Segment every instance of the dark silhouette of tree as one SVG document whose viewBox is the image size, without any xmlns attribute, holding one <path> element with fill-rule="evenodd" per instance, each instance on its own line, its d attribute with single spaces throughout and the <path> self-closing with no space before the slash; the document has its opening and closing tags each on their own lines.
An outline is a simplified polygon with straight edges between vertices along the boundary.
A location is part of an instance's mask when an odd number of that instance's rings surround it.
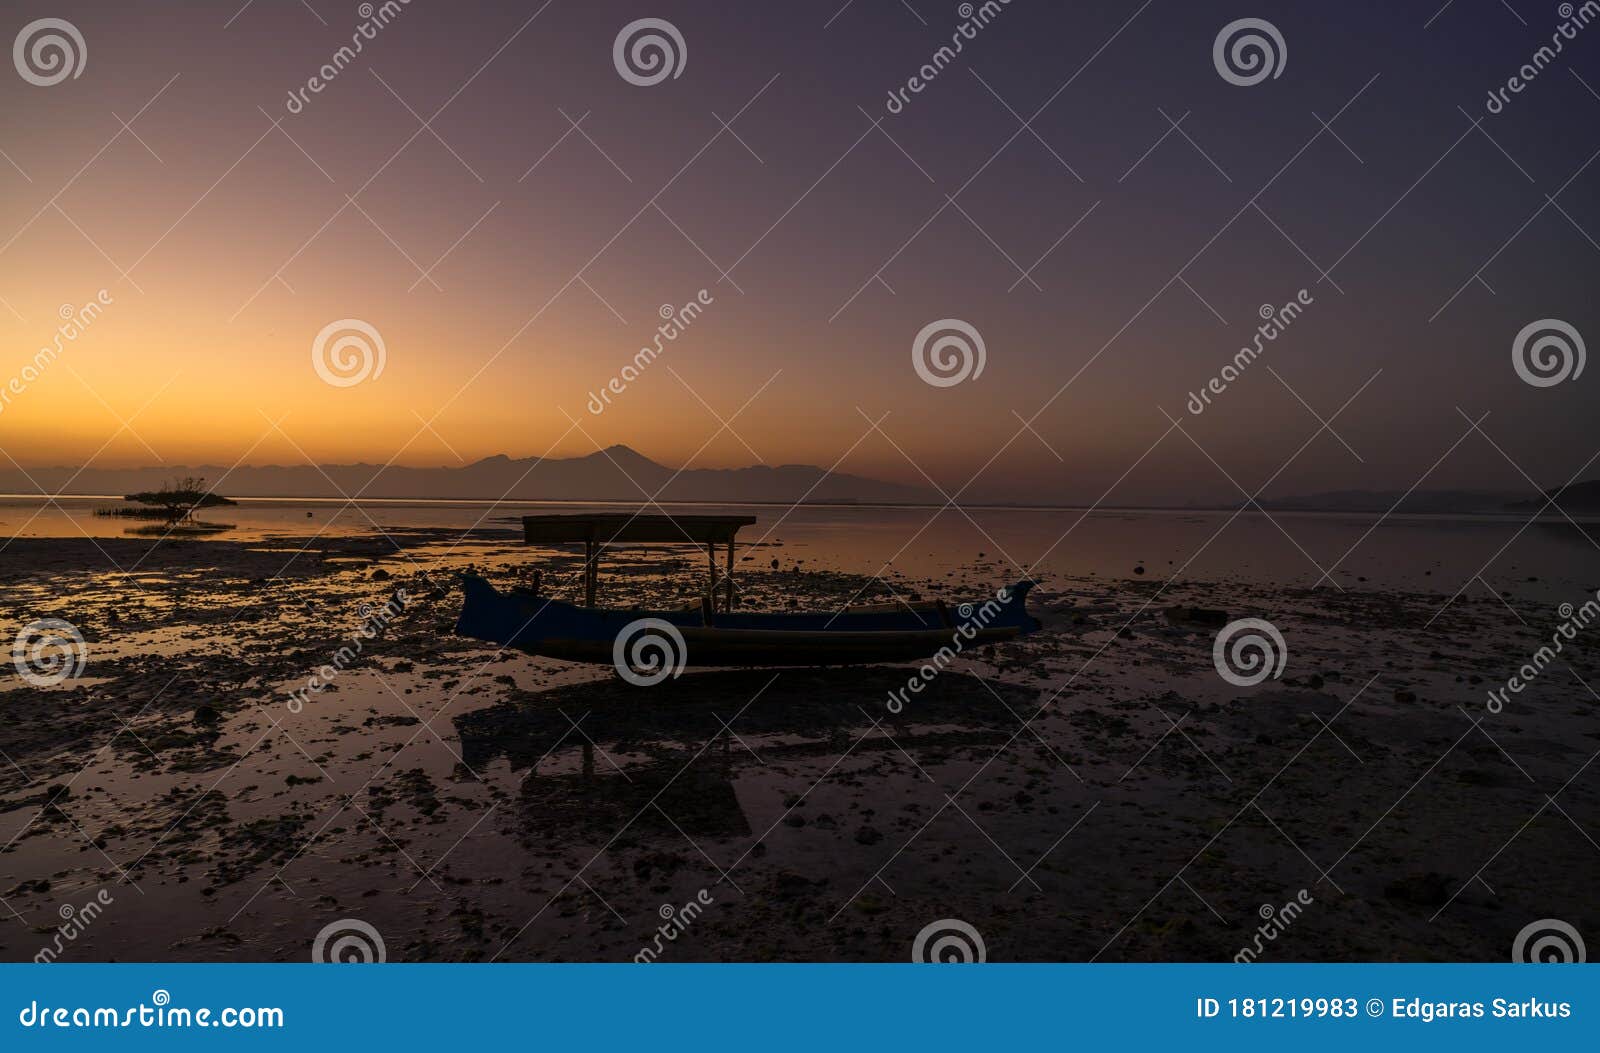
<svg viewBox="0 0 1600 1053">
<path fill-rule="evenodd" d="M 191 520 L 196 509 L 236 505 L 234 501 L 206 490 L 203 478 L 187 477 L 163 484 L 160 490 L 142 492 L 126 495 L 125 500 L 158 509 L 169 522 L 179 522 Z"/>
</svg>

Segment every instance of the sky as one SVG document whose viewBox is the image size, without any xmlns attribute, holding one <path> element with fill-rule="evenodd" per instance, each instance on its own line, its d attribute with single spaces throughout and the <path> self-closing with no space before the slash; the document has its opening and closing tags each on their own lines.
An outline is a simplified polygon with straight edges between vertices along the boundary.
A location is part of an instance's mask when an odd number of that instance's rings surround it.
<svg viewBox="0 0 1600 1053">
<path fill-rule="evenodd" d="M 0 77 L 0 467 L 327 463 L 456 465 L 490 455 L 573 457 L 620 442 L 673 467 L 805 463 L 939 489 L 960 499 L 1183 504 L 1344 489 L 1477 488 L 1523 492 L 1599 475 L 1595 369 L 1531 384 L 1514 368 L 1518 333 L 1544 319 L 1599 335 L 1600 23 L 1575 30 L 1558 55 L 1492 113 L 1489 102 L 1563 22 L 1557 6 L 1529 1 L 995 3 L 981 13 L 931 1 L 392 3 L 385 14 L 330 0 L 116 3 L 25 0 L 4 5 L 4 38 L 25 37 L 40 18 L 71 24 L 74 76 Z M 1277 31 L 1266 77 L 1219 66 L 1213 47 L 1226 26 L 1249 16 Z M 929 326 L 975 347 L 951 319 L 982 339 L 982 367 L 961 378 L 915 367 L 917 337 Z M 671 24 L 671 76 L 616 61 L 618 36 L 640 18 Z M 1300 312 L 1197 413 L 1186 407 L 1256 337 L 1262 314 L 1294 300 Z M 104 308 L 41 369 L 23 373 L 73 310 L 98 297 Z M 623 374 L 669 312 L 697 300 L 695 316 L 641 370 Z M 382 351 L 382 367 L 339 372 L 335 341 L 349 334 Z M 892 101 L 966 22 L 961 52 Z M 312 91 L 306 85 L 366 23 L 361 49 Z"/>
</svg>

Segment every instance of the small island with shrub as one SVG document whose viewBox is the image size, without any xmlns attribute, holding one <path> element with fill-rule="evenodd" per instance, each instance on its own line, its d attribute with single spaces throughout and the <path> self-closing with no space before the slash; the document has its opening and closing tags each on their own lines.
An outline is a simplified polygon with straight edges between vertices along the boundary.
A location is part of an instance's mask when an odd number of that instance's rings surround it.
<svg viewBox="0 0 1600 1053">
<path fill-rule="evenodd" d="M 95 514 L 157 521 L 161 525 L 135 528 L 130 533 L 172 533 L 205 534 L 233 529 L 233 524 L 203 522 L 195 518 L 196 511 L 208 508 L 237 505 L 235 501 L 212 492 L 204 487 L 204 478 L 186 477 L 164 483 L 160 489 L 129 494 L 123 499 L 131 504 L 116 507 L 97 509 Z"/>
</svg>

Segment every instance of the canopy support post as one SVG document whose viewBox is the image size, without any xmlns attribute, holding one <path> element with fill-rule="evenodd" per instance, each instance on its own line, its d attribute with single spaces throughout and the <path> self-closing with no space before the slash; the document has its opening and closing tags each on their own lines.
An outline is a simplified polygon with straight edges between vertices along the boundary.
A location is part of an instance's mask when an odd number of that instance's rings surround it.
<svg viewBox="0 0 1600 1053">
<path fill-rule="evenodd" d="M 707 595 L 709 596 L 712 610 L 714 611 L 716 606 L 717 580 L 717 573 L 715 552 L 716 548 L 715 541 L 707 541 L 708 565 L 708 586 Z"/>
<path fill-rule="evenodd" d="M 732 534 L 730 534 L 727 544 L 724 611 L 732 611 L 735 602 L 733 577 L 735 558 L 734 551 L 735 547 Z"/>
<path fill-rule="evenodd" d="M 595 608 L 599 553 L 595 542 L 592 537 L 585 541 L 585 559 L 584 582 L 586 607 Z"/>
</svg>

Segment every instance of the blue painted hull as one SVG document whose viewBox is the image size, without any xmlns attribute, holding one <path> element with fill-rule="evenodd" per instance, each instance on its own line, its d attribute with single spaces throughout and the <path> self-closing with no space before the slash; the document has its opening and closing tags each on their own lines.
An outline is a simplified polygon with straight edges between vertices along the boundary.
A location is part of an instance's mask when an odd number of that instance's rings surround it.
<svg viewBox="0 0 1600 1053">
<path fill-rule="evenodd" d="M 703 612 L 686 610 L 660 611 L 592 609 L 517 590 L 503 594 L 475 574 L 462 577 L 466 597 L 456 634 L 548 657 L 581 662 L 614 663 L 620 647 L 649 620 L 657 632 L 678 637 L 675 660 L 682 666 L 806 666 L 851 664 L 922 659 L 949 648 L 958 652 L 1000 643 L 1037 630 L 1042 625 L 1025 610 L 1026 595 L 1035 583 L 1028 580 L 969 603 L 847 610 L 842 613 L 762 613 L 716 612 L 708 625 Z"/>
</svg>

